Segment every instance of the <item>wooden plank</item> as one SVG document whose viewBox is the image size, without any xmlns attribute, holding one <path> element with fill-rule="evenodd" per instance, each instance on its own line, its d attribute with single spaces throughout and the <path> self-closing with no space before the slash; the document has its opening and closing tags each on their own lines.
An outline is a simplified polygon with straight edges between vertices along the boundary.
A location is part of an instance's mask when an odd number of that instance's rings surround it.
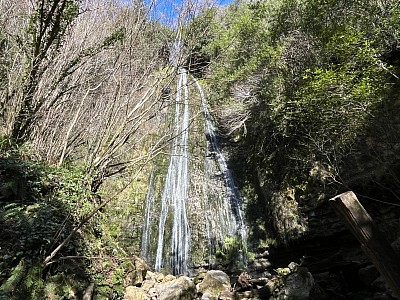
<svg viewBox="0 0 400 300">
<path fill-rule="evenodd" d="M 362 248 L 390 287 L 397 298 L 400 299 L 400 261 L 396 254 L 384 236 L 379 230 L 371 217 L 358 200 L 355 194 L 351 191 L 339 195 L 331 199 L 330 202 L 333 207 L 340 217 L 341 216 L 352 233 L 360 243 Z"/>
</svg>

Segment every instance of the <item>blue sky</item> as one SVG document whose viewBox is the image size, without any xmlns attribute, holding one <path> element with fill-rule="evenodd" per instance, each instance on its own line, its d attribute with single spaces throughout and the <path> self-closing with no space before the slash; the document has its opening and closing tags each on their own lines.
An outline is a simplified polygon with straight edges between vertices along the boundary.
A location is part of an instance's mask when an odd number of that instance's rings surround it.
<svg viewBox="0 0 400 300">
<path fill-rule="evenodd" d="M 179 8 L 182 6 L 182 2 L 186 2 L 183 0 L 145 0 L 146 5 L 148 5 L 153 2 L 155 3 L 155 7 L 154 12 L 152 17 L 158 19 L 163 19 L 165 20 L 160 20 L 164 23 L 174 22 L 178 13 Z M 225 5 L 229 4 L 233 2 L 233 0 L 218 0 L 216 1 L 218 5 Z M 197 1 L 193 1 L 191 2 L 195 2 Z"/>
</svg>

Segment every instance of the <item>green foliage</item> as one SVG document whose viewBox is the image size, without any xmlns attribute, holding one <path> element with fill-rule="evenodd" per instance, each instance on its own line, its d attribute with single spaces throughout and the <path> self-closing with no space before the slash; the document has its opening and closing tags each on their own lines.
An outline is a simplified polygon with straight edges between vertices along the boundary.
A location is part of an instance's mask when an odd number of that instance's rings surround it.
<svg viewBox="0 0 400 300">
<path fill-rule="evenodd" d="M 26 273 L 27 269 L 27 268 L 26 264 L 24 260 L 21 260 L 16 267 L 12 271 L 10 276 L 5 283 L 1 285 L 1 288 L 4 293 L 11 293 L 18 285 L 22 280 Z"/>
<path fill-rule="evenodd" d="M 399 13 L 397 1 L 387 1 L 384 6 L 372 0 L 358 1 L 285 0 L 281 1 L 258 1 L 254 3 L 242 3 L 231 6 L 223 13 L 216 14 L 213 30 L 210 34 L 214 39 L 202 48 L 211 58 L 210 70 L 212 75 L 209 81 L 213 104 L 220 116 L 221 128 L 231 135 L 232 142 L 236 143 L 236 149 L 231 158 L 242 177 L 240 178 L 244 191 L 249 191 L 252 198 L 248 204 L 249 213 L 254 220 L 252 233 L 256 235 L 263 228 L 269 228 L 282 243 L 298 237 L 307 227 L 302 218 L 302 209 L 313 205 L 346 187 L 345 179 L 349 173 L 346 169 L 346 163 L 357 153 L 365 153 L 362 141 L 366 139 L 382 142 L 371 128 L 387 120 L 381 116 L 381 107 L 396 106 L 392 95 L 397 93 L 399 63 L 397 58 Z M 391 137 L 383 143 L 392 144 L 399 136 L 391 129 Z M 243 125 L 237 115 L 247 115 L 247 120 Z M 391 163 L 399 164 L 398 158 L 391 156 Z M 379 170 L 383 165 L 379 164 L 374 167 Z"/>
<path fill-rule="evenodd" d="M 268 43 L 268 36 L 263 17 L 265 12 L 249 7 L 245 4 L 237 6 L 230 6 L 227 11 L 224 19 L 215 19 L 212 25 L 213 39 L 204 46 L 203 50 L 209 57 L 213 58 L 211 65 L 213 69 L 215 78 L 219 84 L 215 86 L 216 90 L 215 94 L 223 97 L 229 94 L 229 86 L 235 81 L 245 78 L 258 69 L 269 57 L 274 55 L 274 51 Z"/>
<path fill-rule="evenodd" d="M 215 21 L 216 19 L 216 14 L 217 10 L 215 8 L 211 8 L 206 10 L 193 19 L 190 25 L 184 30 L 185 42 L 186 46 L 191 50 L 188 63 L 190 72 L 193 74 L 197 72 L 200 76 L 204 71 L 205 66 L 210 62 L 210 56 L 205 49 L 209 43 L 213 41 L 212 33 L 213 29 L 216 25 Z"/>
<path fill-rule="evenodd" d="M 240 236 L 232 236 L 230 237 L 226 237 L 223 244 L 220 248 L 216 250 L 215 256 L 217 261 L 221 264 L 227 267 L 227 269 L 232 269 L 239 270 L 245 268 L 245 262 L 247 259 L 247 250 Z"/>
<path fill-rule="evenodd" d="M 1 288 L 8 299 L 20 299 L 28 297 L 32 299 L 43 299 L 45 291 L 51 289 L 46 285 L 52 281 L 43 274 L 43 259 L 60 243 L 68 236 L 72 229 L 93 207 L 89 181 L 80 168 L 61 168 L 47 165 L 39 161 L 32 160 L 28 153 L 21 148 L 10 148 L 6 142 L 2 148 L 0 162 L 0 239 L 1 243 L 0 254 L 0 263 L 2 271 L 0 277 Z M 80 252 L 85 253 L 80 240 L 81 236 L 77 236 L 58 253 L 62 256 L 76 255 Z M 90 236 L 97 220 L 93 219 L 82 229 L 82 234 Z M 50 266 L 53 272 L 66 272 L 67 265 L 55 263 Z M 80 267 L 75 266 L 74 272 L 78 271 Z M 64 273 L 66 281 L 70 276 Z"/>
<path fill-rule="evenodd" d="M 43 299 L 45 296 L 44 286 L 44 282 L 42 278 L 42 269 L 40 265 L 31 261 L 27 259 L 21 259 L 17 266 L 12 270 L 11 275 L 0 287 L 1 292 L 2 291 L 3 295 L 9 297 L 6 299 Z"/>
</svg>

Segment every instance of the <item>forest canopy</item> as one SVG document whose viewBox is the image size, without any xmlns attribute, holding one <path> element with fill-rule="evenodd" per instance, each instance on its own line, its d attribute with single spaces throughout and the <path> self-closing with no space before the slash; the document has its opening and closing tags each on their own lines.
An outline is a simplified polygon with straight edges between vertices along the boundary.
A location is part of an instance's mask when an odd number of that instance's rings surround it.
<svg viewBox="0 0 400 300">
<path fill-rule="evenodd" d="M 390 203 L 399 196 L 398 172 L 399 156 L 394 149 L 399 149 L 399 117 L 397 113 L 400 103 L 399 97 L 400 29 L 400 5 L 398 1 L 381 1 L 369 0 L 351 1 L 291 0 L 271 1 L 238 1 L 222 11 L 211 9 L 194 20 L 192 24 L 197 29 L 202 28 L 204 33 L 199 39 L 197 55 L 209 63 L 206 73 L 210 77 L 209 88 L 221 131 L 233 145 L 232 164 L 237 166 L 237 171 L 247 175 L 240 178 L 245 190 L 247 186 L 261 186 L 257 193 L 260 199 L 267 199 L 265 213 L 274 220 L 274 226 L 284 242 L 297 236 L 306 230 L 306 223 L 301 216 L 301 208 L 312 206 L 341 191 L 353 189 L 362 194 L 381 185 L 380 189 L 390 189 L 394 194 L 389 195 Z M 249 199 L 254 199 L 256 188 L 249 195 Z M 259 207 L 257 200 L 253 205 Z"/>
</svg>

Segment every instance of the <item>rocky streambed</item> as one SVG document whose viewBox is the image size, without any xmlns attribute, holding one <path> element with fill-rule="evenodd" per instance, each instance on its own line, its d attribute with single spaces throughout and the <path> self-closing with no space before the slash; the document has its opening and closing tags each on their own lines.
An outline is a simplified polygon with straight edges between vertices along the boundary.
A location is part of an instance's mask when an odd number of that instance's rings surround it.
<svg viewBox="0 0 400 300">
<path fill-rule="evenodd" d="M 345 227 L 330 207 L 328 205 L 313 210 L 308 217 L 310 229 L 307 235 L 289 245 L 261 249 L 256 249 L 252 260 L 248 262 L 246 270 L 234 270 L 228 266 L 216 264 L 212 266 L 207 265 L 197 266 L 189 277 L 153 272 L 142 258 L 134 257 L 133 262 L 134 268 L 128 272 L 124 284 L 125 288 L 124 295 L 124 300 L 168 300 L 211 299 L 215 300 L 268 299 L 276 299 L 299 300 L 306 299 L 323 300 L 327 299 L 372 300 L 393 300 L 392 292 L 376 269 L 369 260 L 362 250 L 358 242 Z M 381 231 L 389 241 L 396 253 L 400 256 L 400 240 L 399 223 L 400 209 L 392 206 L 388 207 L 373 205 L 367 207 L 376 221 Z"/>
<path fill-rule="evenodd" d="M 299 266 L 292 262 L 288 268 L 278 269 L 277 274 L 266 277 L 252 278 L 248 273 L 242 273 L 238 276 L 232 277 L 220 270 L 210 270 L 205 272 L 201 272 L 195 277 L 165 275 L 161 273 L 153 272 L 145 268 L 134 270 L 126 280 L 126 286 L 124 300 L 154 300 L 158 299 L 167 300 L 181 300 L 202 299 L 214 300 L 221 299 L 228 300 L 251 299 L 268 299 L 272 298 L 281 299 L 320 299 L 327 299 L 326 295 L 316 284 L 311 274 L 306 268 Z M 146 266 L 142 263 L 136 263 L 137 266 Z"/>
<path fill-rule="evenodd" d="M 354 277 L 347 284 L 358 282 L 356 286 L 344 288 L 344 284 L 339 282 L 340 275 L 344 277 L 349 275 L 342 272 L 337 273 L 327 270 L 313 274 L 305 266 L 292 262 L 287 267 L 272 269 L 265 269 L 261 272 L 260 268 L 251 275 L 243 271 L 240 275 L 228 274 L 221 270 L 199 270 L 196 276 L 191 277 L 185 276 L 175 276 L 152 271 L 142 259 L 136 257 L 134 261 L 135 269 L 131 271 L 125 279 L 124 300 L 190 300 L 194 299 L 203 300 L 245 300 L 282 299 L 293 300 L 312 299 L 316 300 L 341 299 L 369 299 L 373 300 L 394 299 L 389 288 L 385 284 L 383 279 L 372 265 L 367 263 L 360 264 L 358 269 L 352 273 Z"/>
</svg>

